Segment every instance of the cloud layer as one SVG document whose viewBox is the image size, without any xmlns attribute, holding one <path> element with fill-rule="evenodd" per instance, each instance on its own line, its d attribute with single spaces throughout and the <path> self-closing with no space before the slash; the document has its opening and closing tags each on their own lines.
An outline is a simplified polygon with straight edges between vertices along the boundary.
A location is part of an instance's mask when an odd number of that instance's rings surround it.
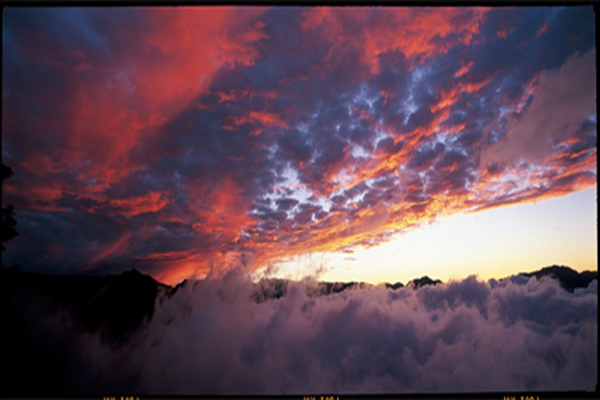
<svg viewBox="0 0 600 400">
<path fill-rule="evenodd" d="M 325 250 L 351 251 L 357 246 L 373 246 L 406 229 L 445 214 L 549 198 L 596 185 L 595 40 L 592 6 L 557 8 L 144 8 L 63 9 L 5 8 L 3 15 L 3 160 L 16 174 L 3 185 L 4 201 L 16 207 L 20 235 L 9 250 L 11 259 L 29 269 L 53 272 L 81 272 L 81 267 L 103 272 L 137 268 L 169 283 L 240 262 L 258 269 L 283 257 Z"/>
<path fill-rule="evenodd" d="M 597 281 L 571 293 L 560 288 L 557 281 L 516 276 L 500 281 L 481 282 L 473 276 L 466 279 L 417 289 L 406 287 L 394 290 L 379 286 L 350 289 L 328 295 L 312 295 L 316 281 L 288 282 L 285 296 L 258 302 L 253 297 L 255 286 L 242 269 L 234 269 L 219 278 L 187 282 L 170 297 L 166 295 L 158 298 L 152 319 L 124 346 L 107 345 L 97 334 L 72 332 L 65 313 L 47 313 L 34 321 L 32 330 L 44 348 L 69 350 L 61 353 L 56 369 L 62 372 L 66 393 L 205 394 L 423 393 L 594 390 L 597 382 Z"/>
</svg>

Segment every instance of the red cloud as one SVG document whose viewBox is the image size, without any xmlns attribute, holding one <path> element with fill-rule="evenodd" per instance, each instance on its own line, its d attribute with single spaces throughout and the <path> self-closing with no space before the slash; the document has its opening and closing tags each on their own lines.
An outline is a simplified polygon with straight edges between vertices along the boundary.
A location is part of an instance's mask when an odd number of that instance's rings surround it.
<svg viewBox="0 0 600 400">
<path fill-rule="evenodd" d="M 84 10 L 11 10 L 4 42 L 3 156 L 16 175 L 4 188 L 7 199 L 45 224 L 56 224 L 56 232 L 85 232 L 78 237 L 68 234 L 61 245 L 45 245 L 48 260 L 59 260 L 72 243 L 82 241 L 87 252 L 79 257 L 100 264 L 107 262 L 136 263 L 168 283 L 241 262 L 254 269 L 297 254 L 377 245 L 396 233 L 444 215 L 548 198 L 595 185 L 596 160 L 593 77 L 595 49 L 584 52 L 587 25 L 562 48 L 547 47 L 546 38 L 575 28 L 559 18 L 551 30 L 544 28 L 545 10 L 501 10 L 477 8 L 326 8 L 290 9 L 285 8 L 175 8 L 109 9 L 94 14 Z M 525 42 L 537 56 L 507 64 L 505 58 L 520 55 Z M 534 40 L 526 25 L 511 22 L 522 15 L 540 35 Z M 98 223 L 114 230 L 103 236 L 93 232 Z M 70 40 L 60 35 L 54 24 L 62 24 Z M 63 228 L 60 218 L 67 218 L 76 228 Z"/>
</svg>

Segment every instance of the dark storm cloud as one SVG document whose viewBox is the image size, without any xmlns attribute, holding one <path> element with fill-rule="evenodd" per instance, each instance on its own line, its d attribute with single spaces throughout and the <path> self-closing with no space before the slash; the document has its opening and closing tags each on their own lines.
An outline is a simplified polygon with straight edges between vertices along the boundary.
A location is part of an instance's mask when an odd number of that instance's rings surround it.
<svg viewBox="0 0 600 400">
<path fill-rule="evenodd" d="M 434 115 L 431 111 L 428 106 L 422 106 L 409 116 L 408 120 L 406 124 L 406 130 L 411 131 L 418 127 L 426 127 L 432 122 Z"/>
<path fill-rule="evenodd" d="M 376 88 L 383 92 L 389 99 L 394 99 L 397 105 L 398 100 L 403 100 L 407 95 L 409 80 L 409 76 L 408 72 L 410 65 L 403 52 L 399 51 L 389 51 L 379 54 L 379 64 L 382 71 L 372 79 Z"/>
<path fill-rule="evenodd" d="M 309 139 L 297 129 L 291 130 L 284 133 L 278 137 L 278 145 L 283 151 L 287 153 L 287 157 L 284 157 L 296 161 L 297 163 L 309 161 L 315 150 L 310 144 L 305 141 Z"/>
<path fill-rule="evenodd" d="M 497 79 L 506 71 L 512 71 L 510 76 L 522 83 L 526 82 L 536 73 L 544 69 L 554 69 L 560 67 L 574 51 L 585 53 L 595 45 L 593 30 L 580 30 L 581 25 L 593 23 L 593 12 L 588 8 L 565 7 L 544 9 L 534 8 L 519 9 L 511 8 L 498 8 L 489 13 L 479 32 L 479 36 L 483 41 L 469 49 L 470 55 L 475 62 L 466 79 L 476 83 L 492 77 Z M 518 70 L 510 67 L 515 63 L 519 65 Z M 513 86 L 508 86 L 509 92 Z"/>
<path fill-rule="evenodd" d="M 84 211 L 74 209 L 69 211 L 48 212 L 36 213 L 25 211 L 19 212 L 19 240 L 23 242 L 20 247 L 24 249 L 35 248 L 39 249 L 39 253 L 33 253 L 25 251 L 17 251 L 18 261 L 10 263 L 22 263 L 45 272 L 74 273 L 80 271 L 81 265 L 86 265 L 93 256 L 104 253 L 109 258 L 121 249 L 117 246 L 110 252 L 110 247 L 126 236 L 127 228 L 123 227 L 123 222 L 95 214 L 90 215 Z M 96 227 L 95 232 L 90 232 L 86 227 L 90 223 Z M 14 259 L 8 258 L 9 263 Z M 52 270 L 50 266 L 56 266 Z M 126 245 L 125 240 L 122 245 Z"/>
<path fill-rule="evenodd" d="M 432 166 L 435 159 L 439 156 L 444 153 L 445 147 L 444 143 L 438 142 L 430 142 L 432 143 L 427 143 L 416 149 L 412 152 L 412 156 L 407 165 L 411 168 L 417 170 L 425 170 Z"/>
<path fill-rule="evenodd" d="M 287 198 L 285 199 L 278 199 L 276 202 L 278 209 L 285 210 L 283 211 L 288 211 L 292 208 L 299 203 L 299 201 L 294 199 Z"/>
<path fill-rule="evenodd" d="M 483 136 L 482 132 L 476 131 L 467 131 L 458 136 L 457 140 L 464 149 L 468 151 L 473 151 L 473 148 L 482 140 Z"/>
<path fill-rule="evenodd" d="M 435 163 L 432 170 L 427 174 L 430 180 L 428 193 L 434 193 L 449 189 L 458 194 L 466 191 L 470 183 L 476 179 L 474 174 L 475 164 L 472 159 L 461 152 L 456 150 L 446 150 L 443 154 Z"/>
<path fill-rule="evenodd" d="M 390 153 L 394 154 L 401 150 L 404 146 L 404 143 L 401 141 L 394 143 L 394 139 L 390 137 L 387 137 L 377 142 L 376 149 L 379 152 L 384 152 L 390 154 Z"/>
<path fill-rule="evenodd" d="M 393 290 L 383 286 L 358 288 L 320 296 L 310 295 L 319 291 L 316 281 L 286 282 L 262 279 L 258 288 L 239 270 L 232 270 L 223 276 L 202 281 L 187 281 L 173 296 L 157 299 L 153 318 L 138 332 L 132 341 L 119 348 L 109 347 L 93 334 L 75 334 L 53 314 L 43 316 L 36 324 L 39 332 L 48 332 L 43 337 L 44 347 L 67 341 L 76 349 L 62 358 L 60 368 L 69 375 L 65 391 L 94 394 L 109 391 L 143 394 L 232 394 L 379 393 L 594 390 L 597 377 L 597 281 L 572 293 L 562 290 L 555 280 L 517 277 L 500 281 L 481 282 L 474 277 L 417 289 L 406 287 Z"/>
</svg>

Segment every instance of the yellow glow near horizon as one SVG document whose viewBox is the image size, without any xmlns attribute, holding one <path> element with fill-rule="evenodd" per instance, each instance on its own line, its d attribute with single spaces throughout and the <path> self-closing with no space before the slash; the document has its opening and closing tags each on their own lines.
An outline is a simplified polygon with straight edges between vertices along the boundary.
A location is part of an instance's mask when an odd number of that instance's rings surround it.
<svg viewBox="0 0 600 400">
<path fill-rule="evenodd" d="M 383 282 L 406 282 L 424 275 L 444 281 L 464 278 L 470 275 L 478 275 L 479 279 L 501 278 L 521 272 L 531 271 L 555 264 L 568 266 L 578 271 L 597 270 L 597 186 L 586 190 L 537 203 L 521 204 L 470 214 L 466 213 L 450 216 L 399 236 L 388 242 L 373 248 L 359 248 L 353 254 L 325 253 L 297 258 L 280 264 L 275 276 L 292 279 L 299 279 L 306 275 L 315 275 L 320 281 L 361 281 L 375 284 Z"/>
</svg>

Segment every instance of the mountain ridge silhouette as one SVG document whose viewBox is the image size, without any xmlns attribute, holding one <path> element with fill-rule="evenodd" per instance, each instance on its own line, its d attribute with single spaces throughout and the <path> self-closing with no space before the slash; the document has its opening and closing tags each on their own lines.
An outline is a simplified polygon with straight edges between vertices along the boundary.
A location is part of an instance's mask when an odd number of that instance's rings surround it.
<svg viewBox="0 0 600 400">
<path fill-rule="evenodd" d="M 78 331 L 99 332 L 105 342 L 119 345 L 128 340 L 133 333 L 152 317 L 156 300 L 161 293 L 169 297 L 193 281 L 184 281 L 173 287 L 159 282 L 133 268 L 118 275 L 95 276 L 77 275 L 49 275 L 32 272 L 21 272 L 19 268 L 0 269 L 0 282 L 2 309 L 4 313 L 7 309 L 8 301 L 17 291 L 22 291 L 42 302 L 42 309 L 48 311 L 65 306 L 73 315 L 75 327 Z M 333 295 L 348 290 L 359 290 L 382 285 L 387 289 L 396 290 L 403 288 L 419 289 L 426 286 L 444 284 L 441 280 L 424 276 L 409 281 L 406 285 L 400 282 L 374 285 L 363 282 L 332 282 L 320 281 L 306 286 L 306 293 L 309 297 Z M 598 275 L 598 271 L 584 271 L 580 273 L 569 267 L 554 265 L 531 272 L 521 272 L 516 276 L 534 277 L 538 280 L 548 278 L 557 280 L 563 289 L 572 293 L 574 289 L 587 287 Z M 283 297 L 287 294 L 287 287 L 290 280 L 274 278 L 264 278 L 255 283 L 250 299 L 258 303 Z M 501 281 L 511 277 L 504 277 Z"/>
</svg>

